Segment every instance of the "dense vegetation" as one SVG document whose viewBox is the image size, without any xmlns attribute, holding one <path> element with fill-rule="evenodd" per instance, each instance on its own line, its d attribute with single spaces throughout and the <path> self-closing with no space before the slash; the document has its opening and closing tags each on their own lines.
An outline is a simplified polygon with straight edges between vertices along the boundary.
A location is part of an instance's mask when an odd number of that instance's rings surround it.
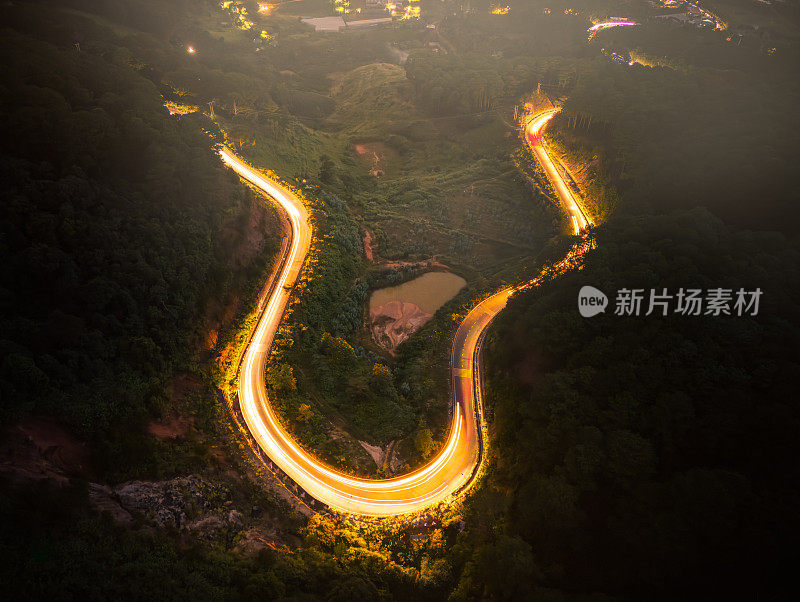
<svg viewBox="0 0 800 602">
<path fill-rule="evenodd" d="M 594 215 L 609 217 L 584 268 L 513 299 L 487 341 L 487 414 L 492 428 L 486 474 L 464 500 L 417 522 L 360 522 L 322 515 L 300 520 L 270 497 L 269 511 L 295 538 L 247 556 L 228 543 L 201 541 L 184 532 L 123 527 L 91 510 L 86 485 L 0 483 L 2 579 L 11 597 L 222 599 L 627 599 L 777 597 L 792 575 L 788 560 L 797 528 L 798 470 L 793 458 L 800 425 L 793 395 L 797 379 L 799 248 L 785 234 L 734 230 L 739 224 L 788 231 L 795 215 L 791 155 L 797 144 L 795 43 L 778 27 L 735 43 L 714 32 L 651 26 L 606 33 L 587 45 L 586 16 L 645 13 L 638 2 L 517 0 L 507 16 L 487 14 L 488 2 L 432 1 L 437 30 L 411 24 L 339 35 L 316 35 L 289 16 L 259 19 L 270 35 L 234 29 L 232 12 L 206 0 L 57 1 L 3 6 L 2 151 L 0 389 L 4 424 L 26 415 L 57 417 L 90 442 L 99 482 L 200 472 L 215 480 L 253 468 L 243 462 L 211 469 L 209 442 L 220 443 L 214 393 L 208 385 L 187 407 L 202 435 L 168 444 L 144 433 L 144 423 L 167 412 L 169 378 L 186 369 L 210 379 L 210 362 L 194 350 L 223 351 L 246 336 L 247 313 L 276 247 L 271 238 L 242 264 L 238 245 L 256 210 L 250 193 L 221 167 L 211 148 L 214 123 L 200 113 L 168 117 L 164 99 L 182 110 L 203 107 L 242 155 L 304 189 L 313 205 L 318 240 L 265 379 L 301 443 L 343 468 L 380 471 L 352 438 L 333 439 L 332 425 L 375 443 L 398 439 L 406 462 L 421 462 L 435 450 L 448 415 L 447 357 L 451 334 L 471 300 L 512 281 L 566 243 L 546 240 L 561 225 L 529 160 L 512 131 L 515 105 L 535 89 L 534 102 L 566 101 L 552 148 L 592 167 L 583 180 Z M 416 272 L 365 263 L 361 235 L 366 226 L 373 232 L 376 258 L 415 261 L 435 256 L 469 278 L 470 285 L 391 358 L 376 348 L 363 328 L 364 304 L 372 287 L 398 283 Z M 586 283 L 612 294 L 621 287 L 760 287 L 765 294 L 757 317 L 578 317 L 576 291 Z M 208 300 L 214 297 L 235 317 L 225 333 L 210 327 Z M 640 62 L 631 66 L 608 61 L 611 47 Z M 305 1 L 297 10 L 324 11 L 328 1 Z M 374 152 L 381 176 L 373 175 L 362 146 Z"/>
<path fill-rule="evenodd" d="M 316 535 L 322 544 L 309 546 L 294 553 L 267 549 L 252 559 L 221 550 L 210 551 L 198 543 L 188 549 L 179 545 L 169 533 L 131 531 L 116 525 L 107 517 L 100 517 L 86 510 L 86 491 L 79 486 L 58 489 L 45 484 L 8 496 L 4 489 L 0 494 L 0 508 L 14 513 L 14 520 L 0 523 L 0 549 L 5 560 L 0 571 L 8 596 L 17 599 L 73 599 L 102 600 L 111 598 L 169 600 L 262 600 L 307 598 L 340 601 L 381 599 L 381 591 L 391 591 L 400 596 L 412 589 L 414 583 L 397 565 L 366 549 L 354 550 L 346 558 L 321 551 L 327 543 L 324 529 Z"/>
<path fill-rule="evenodd" d="M 800 371 L 796 356 L 786 353 L 798 345 L 800 249 L 779 234 L 733 233 L 707 212 L 699 209 L 662 217 L 618 219 L 598 231 L 598 249 L 589 255 L 584 269 L 559 279 L 537 292 L 514 299 L 498 321 L 487 353 L 496 464 L 493 480 L 501 490 L 514 492 L 503 511 L 507 533 L 520 535 L 530 546 L 530 561 L 542 582 L 575 591 L 600 591 L 648 597 L 657 594 L 736 598 L 741 592 L 770 591 L 790 569 L 784 562 L 797 526 L 798 472 L 790 450 L 800 431 L 793 391 Z M 613 315 L 613 292 L 624 287 L 678 291 L 678 287 L 763 289 L 764 293 L 758 317 L 621 317 Z M 586 320 L 575 309 L 577 291 L 588 283 L 611 295 L 612 305 L 607 314 Z"/>
<path fill-rule="evenodd" d="M 374 473 L 380 469 L 355 440 L 383 445 L 402 438 L 402 460 L 413 465 L 428 455 L 432 445 L 416 445 L 432 433 L 443 441 L 448 419 L 447 336 L 454 324 L 450 315 L 491 282 L 500 282 L 499 270 L 516 266 L 539 247 L 550 224 L 549 215 L 543 219 L 544 196 L 533 204 L 527 184 L 516 172 L 508 153 L 517 143 L 508 136 L 506 121 L 513 113 L 514 97 L 534 75 L 548 71 L 547 61 L 528 61 L 515 73 L 511 63 L 504 72 L 509 88 L 503 92 L 502 103 L 477 115 L 438 110 L 424 101 L 423 93 L 436 77 L 416 60 L 431 54 L 425 45 L 432 34 L 409 27 L 394 34 L 415 58 L 405 67 L 384 62 L 387 49 L 374 48 L 375 40 L 384 40 L 389 33 L 378 30 L 366 38 L 356 33 L 349 42 L 337 37 L 322 43 L 319 38 L 297 36 L 278 45 L 268 65 L 292 70 L 276 88 L 274 99 L 288 102 L 287 89 L 321 90 L 320 71 L 327 68 L 326 86 L 334 105 L 324 115 L 298 109 L 292 104 L 273 113 L 256 109 L 235 115 L 220 112 L 218 117 L 240 152 L 256 165 L 269 165 L 307 187 L 308 198 L 318 205 L 315 220 L 318 243 L 285 332 L 292 344 L 280 345 L 274 359 L 288 378 L 278 383 L 274 397 L 287 419 L 287 425 L 307 447 L 338 466 Z M 468 275 L 480 272 L 479 283 L 439 314 L 418 340 L 401 350 L 396 361 L 376 346 L 364 328 L 364 306 L 371 288 L 394 283 L 418 271 L 373 267 L 364 262 L 361 237 L 365 225 L 373 232 L 378 260 L 402 260 L 412 263 L 434 257 Z M 372 151 L 377 158 L 381 176 L 370 175 L 368 167 Z M 348 353 L 348 362 L 336 357 L 334 349 Z M 434 60 L 429 65 L 438 73 L 443 68 Z M 460 68 L 469 69 L 468 61 L 457 61 Z M 307 55 L 318 57 L 318 62 L 307 62 Z"/>
<path fill-rule="evenodd" d="M 124 462 L 148 461 L 147 455 L 159 453 L 148 439 L 136 440 L 143 419 L 161 416 L 168 403 L 164 391 L 165 380 L 195 357 L 206 301 L 212 293 L 223 300 L 244 275 L 232 270 L 229 255 L 240 237 L 224 240 L 221 229 L 246 223 L 253 201 L 217 161 L 201 120 L 170 118 L 154 85 L 130 67 L 131 56 L 121 47 L 107 54 L 54 46 L 8 31 L 2 36 L 2 101 L 6 118 L 2 122 L 2 255 L 2 389 L 4 422 L 28 413 L 58 416 L 103 447 L 108 464 L 125 473 Z M 251 268 L 250 279 L 263 270 L 268 254 Z M 111 433 L 131 430 L 130 441 Z"/>
<path fill-rule="evenodd" d="M 652 24 L 627 32 L 614 32 L 613 47 L 639 48 L 634 56 L 646 64 L 658 61 L 672 46 L 680 50 L 654 67 L 614 63 L 601 56 L 583 66 L 559 119 L 565 136 L 578 147 L 590 145 L 592 154 L 601 153 L 607 161 L 607 170 L 626 198 L 630 199 L 628 210 L 666 210 L 703 204 L 728 221 L 747 227 L 784 230 L 799 215 L 792 183 L 796 173 L 791 155 L 800 142 L 800 121 L 794 108 L 800 100 L 800 87 L 792 75 L 798 67 L 796 56 L 769 56 L 724 40 L 706 40 L 702 43 L 680 43 L 698 37 L 680 29 L 671 31 Z M 716 59 L 713 65 L 708 64 L 709 53 Z"/>
<path fill-rule="evenodd" d="M 333 590 L 358 599 L 385 596 L 441 599 L 449 590 L 454 599 L 517 599 L 527 596 L 571 597 L 602 593 L 625 597 L 749 598 L 757 592 L 770 597 L 786 593 L 792 568 L 787 562 L 797 524 L 798 471 L 792 453 L 800 427 L 791 392 L 800 371 L 796 358 L 783 352 L 797 345 L 799 248 L 779 234 L 734 233 L 703 209 L 670 216 L 620 219 L 597 232 L 599 249 L 588 256 L 585 268 L 513 300 L 487 344 L 488 408 L 492 433 L 488 477 L 462 507 L 453 508 L 425 540 L 416 542 L 405 528 L 360 526 L 318 518 L 306 527 L 301 551 L 268 551 L 248 560 L 227 552 L 180 548 L 170 536 L 130 533 L 81 510 L 85 493 L 32 490 L 24 499 L 6 495 L 1 502 L 17 519 L 3 527 L 4 552 L 14 561 L 3 566 L 21 583 L 58 584 L 61 591 L 102 596 L 117 591 L 178 597 L 190 594 L 235 599 L 256 595 L 332 595 Z M 762 287 L 765 292 L 758 317 L 599 317 L 586 321 L 573 310 L 578 288 L 588 282 L 609 293 L 622 286 Z"/>
<path fill-rule="evenodd" d="M 287 420 L 287 426 L 310 448 L 332 463 L 346 469 L 356 465 L 346 444 L 331 435 L 328 419 L 358 437 L 376 441 L 388 441 L 408 433 L 413 426 L 412 414 L 405 399 L 400 399 L 391 369 L 384 358 L 360 345 L 351 345 L 360 330 L 369 286 L 362 261 L 362 245 L 357 227 L 347 217 L 345 204 L 336 195 L 315 191 L 320 201 L 318 228 L 329 233 L 318 243 L 307 273 L 298 287 L 289 323 L 278 338 L 272 355 L 273 366 L 268 371 L 267 382 L 273 393 L 273 398 Z"/>
</svg>

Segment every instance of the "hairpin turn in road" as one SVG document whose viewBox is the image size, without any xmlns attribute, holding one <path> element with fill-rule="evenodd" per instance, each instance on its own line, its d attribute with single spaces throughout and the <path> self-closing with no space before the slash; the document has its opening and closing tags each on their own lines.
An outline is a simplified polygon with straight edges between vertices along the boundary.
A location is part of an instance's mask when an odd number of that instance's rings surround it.
<svg viewBox="0 0 800 602">
<path fill-rule="evenodd" d="M 313 235 L 307 212 L 300 199 L 289 189 L 253 170 L 224 146 L 219 153 L 225 164 L 276 201 L 288 215 L 292 230 L 291 243 L 280 271 L 242 361 L 239 382 L 239 402 L 246 425 L 257 443 L 275 464 L 312 497 L 336 510 L 366 515 L 387 516 L 413 512 L 446 500 L 466 487 L 476 472 L 482 458 L 484 441 L 482 434 L 480 351 L 483 336 L 493 319 L 505 306 L 514 289 L 506 288 L 479 303 L 460 324 L 453 341 L 451 360 L 453 410 L 448 440 L 438 454 L 425 466 L 400 477 L 378 480 L 355 478 L 329 467 L 301 448 L 283 428 L 269 401 L 265 380 L 265 371 L 271 345 L 293 288 L 300 275 Z M 589 224 L 541 142 L 541 130 L 557 111 L 552 110 L 531 119 L 526 127 L 528 140 L 570 215 L 577 235 Z"/>
</svg>

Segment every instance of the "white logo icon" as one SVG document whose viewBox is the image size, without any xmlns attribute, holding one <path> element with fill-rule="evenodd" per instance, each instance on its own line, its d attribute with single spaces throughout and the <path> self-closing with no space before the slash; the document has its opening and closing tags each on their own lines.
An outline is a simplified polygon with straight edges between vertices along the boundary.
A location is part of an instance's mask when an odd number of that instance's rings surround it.
<svg viewBox="0 0 800 602">
<path fill-rule="evenodd" d="M 608 298 L 603 292 L 591 286 L 583 286 L 580 290 L 578 298 L 578 308 L 581 315 L 586 318 L 593 317 L 599 313 L 603 313 L 608 305 Z"/>
</svg>

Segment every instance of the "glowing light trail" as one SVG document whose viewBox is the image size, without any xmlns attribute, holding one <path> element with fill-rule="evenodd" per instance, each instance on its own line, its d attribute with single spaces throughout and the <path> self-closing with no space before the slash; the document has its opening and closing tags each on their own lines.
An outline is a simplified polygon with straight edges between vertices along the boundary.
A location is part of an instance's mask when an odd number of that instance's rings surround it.
<svg viewBox="0 0 800 602">
<path fill-rule="evenodd" d="M 482 382 L 478 366 L 483 335 L 494 318 L 505 306 L 515 289 L 504 289 L 479 303 L 463 320 L 455 335 L 451 352 L 451 375 L 454 404 L 449 436 L 442 450 L 426 465 L 406 475 L 390 479 L 374 480 L 351 477 L 326 465 L 298 446 L 281 425 L 269 402 L 264 377 L 269 351 L 294 285 L 299 276 L 312 239 L 312 231 L 306 210 L 299 198 L 288 189 L 252 169 L 225 147 L 219 152 L 225 164 L 274 199 L 288 215 L 292 231 L 291 244 L 268 301 L 243 358 L 239 382 L 239 403 L 247 426 L 256 442 L 276 465 L 312 497 L 337 510 L 367 515 L 395 515 L 415 511 L 446 500 L 469 484 L 478 467 L 484 443 L 482 433 L 480 398 Z M 577 235 L 589 224 L 541 143 L 541 131 L 558 110 L 551 110 L 531 119 L 526 127 L 529 142 L 570 214 Z M 556 268 L 563 271 L 574 265 L 577 256 L 574 249 Z M 538 281 L 532 281 L 521 288 L 538 285 Z"/>
<path fill-rule="evenodd" d="M 624 26 L 636 26 L 638 23 L 634 21 L 624 20 L 613 20 L 595 24 L 588 29 L 587 30 L 589 40 L 592 40 L 597 33 L 599 31 L 615 27 Z"/>
<path fill-rule="evenodd" d="M 542 131 L 552 118 L 559 112 L 561 108 L 555 108 L 532 117 L 525 128 L 528 141 L 537 159 L 544 169 L 550 182 L 554 187 L 573 223 L 574 234 L 578 235 L 590 225 L 589 221 L 566 183 L 558 171 L 542 142 Z"/>
</svg>

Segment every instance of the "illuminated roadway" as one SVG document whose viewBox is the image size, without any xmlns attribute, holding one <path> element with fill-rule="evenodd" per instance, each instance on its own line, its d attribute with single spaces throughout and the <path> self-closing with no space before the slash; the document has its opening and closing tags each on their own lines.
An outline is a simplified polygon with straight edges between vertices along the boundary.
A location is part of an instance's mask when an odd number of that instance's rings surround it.
<svg viewBox="0 0 800 602">
<path fill-rule="evenodd" d="M 589 222 L 568 186 L 560 174 L 542 142 L 542 133 L 544 128 L 549 122 L 561 109 L 555 108 L 535 115 L 527 121 L 525 134 L 528 142 L 538 161 L 545 171 L 550 182 L 556 190 L 558 196 L 571 219 L 574 234 L 578 235 L 589 226 Z"/>
<path fill-rule="evenodd" d="M 446 500 L 469 484 L 479 465 L 483 449 L 481 394 L 480 351 L 483 336 L 492 320 L 505 306 L 514 289 L 507 288 L 482 301 L 464 318 L 455 335 L 451 352 L 451 373 L 454 402 L 448 439 L 437 455 L 425 466 L 400 477 L 379 480 L 355 478 L 338 471 L 323 463 L 301 448 L 281 425 L 270 404 L 265 383 L 265 373 L 270 348 L 294 284 L 299 276 L 312 239 L 312 230 L 307 213 L 300 199 L 285 187 L 250 168 L 225 147 L 219 152 L 224 162 L 242 177 L 274 199 L 284 209 L 290 220 L 292 232 L 291 243 L 271 294 L 243 357 L 239 380 L 239 403 L 245 422 L 254 439 L 272 461 L 308 494 L 334 509 L 365 515 L 386 516 L 412 512 Z M 533 150 L 572 218 L 576 235 L 587 226 L 587 221 L 541 143 L 541 130 L 557 111 L 552 110 L 530 119 L 526 127 L 526 133 Z"/>
<path fill-rule="evenodd" d="M 597 23 L 590 27 L 587 31 L 589 35 L 589 40 L 592 40 L 597 33 L 599 31 L 616 27 L 627 26 L 635 26 L 638 24 L 634 21 L 624 20 L 617 20 Z"/>
</svg>

